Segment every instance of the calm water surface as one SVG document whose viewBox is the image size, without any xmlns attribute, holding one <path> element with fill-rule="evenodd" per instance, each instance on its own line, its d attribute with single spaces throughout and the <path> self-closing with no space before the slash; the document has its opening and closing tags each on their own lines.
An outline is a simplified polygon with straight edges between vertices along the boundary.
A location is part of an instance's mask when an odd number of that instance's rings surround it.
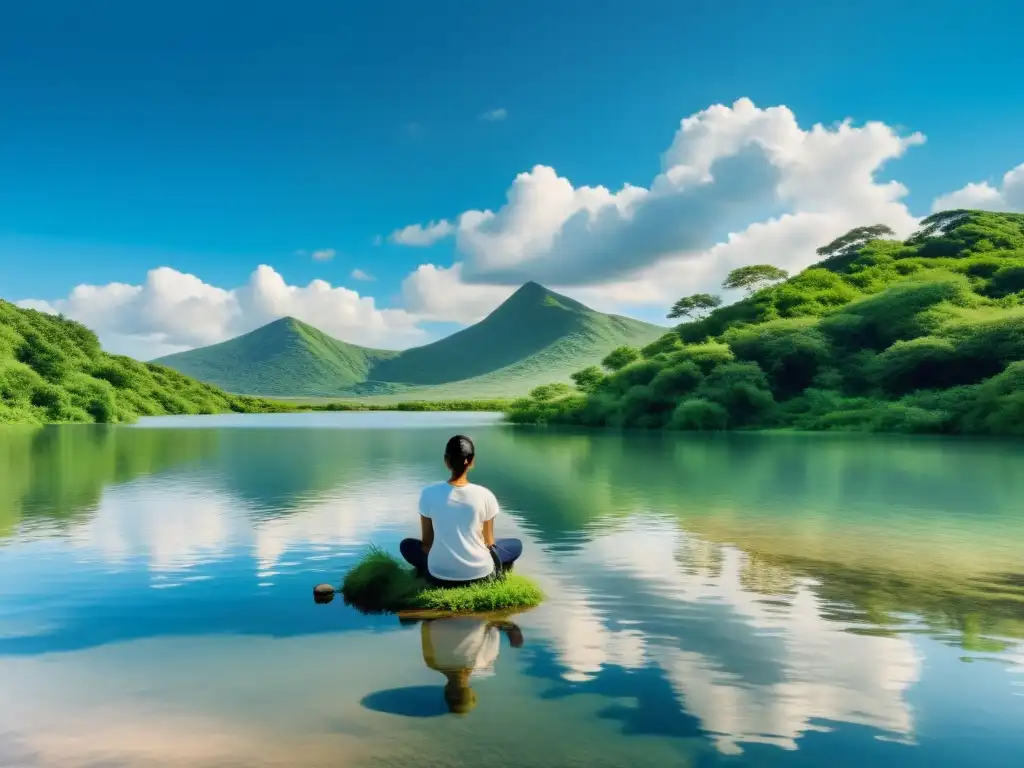
<svg viewBox="0 0 1024 768">
<path fill-rule="evenodd" d="M 0 429 L 0 766 L 690 766 L 1024 766 L 1024 446 L 1018 443 L 814 435 L 695 436 L 583 434 L 514 430 L 483 414 L 338 414 L 156 419 L 133 428 L 59 427 L 40 430 Z M 443 476 L 440 452 L 456 430 L 473 435 L 479 448 L 477 481 L 492 487 L 504 509 L 497 531 L 527 542 L 520 570 L 539 580 L 551 598 L 541 608 L 515 616 L 522 645 L 483 624 L 404 625 L 394 616 L 362 616 L 340 602 L 313 604 L 311 586 L 338 580 L 369 541 L 389 549 L 415 530 L 419 487 Z M 476 705 L 464 716 L 447 713 L 443 676 L 426 665 L 427 656 L 448 653 L 478 660 L 470 681 Z"/>
</svg>

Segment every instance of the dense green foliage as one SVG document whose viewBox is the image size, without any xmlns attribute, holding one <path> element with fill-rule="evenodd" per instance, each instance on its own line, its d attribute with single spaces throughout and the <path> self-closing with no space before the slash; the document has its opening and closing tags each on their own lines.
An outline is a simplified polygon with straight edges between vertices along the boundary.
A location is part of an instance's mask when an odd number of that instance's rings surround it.
<svg viewBox="0 0 1024 768">
<path fill-rule="evenodd" d="M 632 362 L 613 361 L 608 376 L 592 370 L 577 373 L 577 391 L 558 398 L 527 398 L 516 401 L 507 413 L 513 422 L 699 430 L 781 428 L 1024 435 L 1024 215 L 951 210 L 925 219 L 922 231 L 905 242 L 867 238 L 888 233 L 882 226 L 859 228 L 818 250 L 828 258 L 786 281 L 756 290 L 747 298 L 680 327 L 644 347 Z M 741 288 L 735 271 L 729 278 Z"/>
<path fill-rule="evenodd" d="M 543 594 L 537 585 L 528 578 L 515 574 L 506 574 L 494 580 L 457 587 L 435 587 L 416 576 L 415 571 L 385 551 L 372 547 L 361 560 L 347 572 L 342 585 L 342 594 L 346 602 L 366 612 L 393 612 L 412 610 L 451 613 L 481 613 L 534 607 L 542 602 Z"/>
<path fill-rule="evenodd" d="M 647 344 L 664 334 L 665 328 L 622 317 L 602 314 L 534 283 L 528 283 L 482 321 L 436 342 L 398 352 L 365 349 L 330 338 L 310 326 L 288 318 L 224 343 L 163 358 L 160 362 L 232 392 L 282 397 L 371 397 L 410 400 L 441 400 L 518 397 L 549 381 L 569 382 L 571 373 L 598 361 L 618 346 Z"/>
<path fill-rule="evenodd" d="M 140 416 L 147 415 L 266 411 L 278 409 L 274 404 L 254 398 L 229 395 L 208 384 L 201 383 L 169 368 L 103 352 L 94 333 L 79 324 L 60 317 L 17 307 L 0 299 L 0 423 L 93 422 L 112 423 L 133 421 Z"/>
</svg>

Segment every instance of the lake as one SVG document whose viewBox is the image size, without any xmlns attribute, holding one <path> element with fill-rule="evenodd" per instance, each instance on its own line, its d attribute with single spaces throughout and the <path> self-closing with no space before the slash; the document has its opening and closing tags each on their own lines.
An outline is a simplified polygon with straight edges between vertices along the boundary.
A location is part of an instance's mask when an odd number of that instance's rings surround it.
<svg viewBox="0 0 1024 768">
<path fill-rule="evenodd" d="M 0 429 L 0 766 L 610 766 L 1024 766 L 1024 443 L 821 434 L 607 434 L 514 429 L 488 414 L 312 413 L 308 414 L 153 419 L 132 427 L 73 426 Z M 446 439 L 458 431 L 473 436 L 479 452 L 473 479 L 492 488 L 503 508 L 496 534 L 523 538 L 527 549 L 516 570 L 535 577 L 550 597 L 540 608 L 513 617 L 514 632 L 466 619 L 422 625 L 311 600 L 315 583 L 337 582 L 369 542 L 396 552 L 399 539 L 417 532 L 416 503 L 421 486 L 444 477 L 441 456 Z M 426 666 L 427 645 L 433 653 L 476 653 L 469 712 L 449 714 L 442 675 Z"/>
</svg>

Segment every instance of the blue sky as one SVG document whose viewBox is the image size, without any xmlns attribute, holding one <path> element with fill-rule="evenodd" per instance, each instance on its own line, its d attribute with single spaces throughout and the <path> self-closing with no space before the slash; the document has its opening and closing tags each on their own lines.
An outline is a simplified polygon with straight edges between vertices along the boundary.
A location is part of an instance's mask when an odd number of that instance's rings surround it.
<svg viewBox="0 0 1024 768">
<path fill-rule="evenodd" d="M 402 282 L 423 262 L 445 268 L 464 260 L 480 306 L 520 277 L 532 277 L 530 269 L 496 270 L 494 264 L 510 256 L 451 236 L 426 249 L 374 241 L 404 226 L 457 217 L 467 210 L 499 210 L 516 175 L 544 164 L 576 186 L 650 187 L 682 118 L 747 97 L 759 108 L 785 106 L 804 130 L 817 123 L 880 121 L 903 135 L 919 130 L 928 140 L 874 169 L 878 182 L 897 179 L 910 190 L 900 201 L 915 217 L 927 214 L 934 199 L 976 181 L 993 183 L 1024 161 L 1024 106 L 1018 38 L 1024 11 L 1019 2 L 862 2 L 855 5 L 779 2 L 381 2 L 26 3 L 6 11 L 0 62 L 0 296 L 58 302 L 78 284 L 143 283 L 149 270 L 166 266 L 224 290 L 243 286 L 259 264 L 269 265 L 292 287 L 319 278 L 374 298 L 374 310 L 414 311 Z M 607 308 L 653 318 L 665 315 L 659 301 L 614 296 L 566 276 L 581 296 Z M 194 344 L 150 317 L 135 330 L 127 319 L 111 321 L 110 337 L 138 335 L 180 346 Z M 721 220 L 712 240 L 781 212 L 776 199 L 758 198 L 743 213 L 750 221 Z M 430 333 L 473 319 L 474 311 L 427 311 L 424 303 L 414 323 Z M 337 252 L 329 262 L 310 258 L 322 248 Z M 372 282 L 351 279 L 353 268 L 373 274 Z M 496 108 L 506 110 L 504 120 L 479 119 Z"/>
</svg>

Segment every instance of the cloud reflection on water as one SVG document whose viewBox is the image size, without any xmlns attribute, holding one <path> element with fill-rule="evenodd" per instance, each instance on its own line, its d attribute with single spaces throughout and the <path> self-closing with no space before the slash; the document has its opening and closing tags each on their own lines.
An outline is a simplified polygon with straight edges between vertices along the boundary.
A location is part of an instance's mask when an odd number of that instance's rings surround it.
<svg viewBox="0 0 1024 768">
<path fill-rule="evenodd" d="M 552 600 L 521 618 L 530 633 L 553 650 L 566 681 L 582 682 L 600 676 L 608 666 L 634 670 L 654 666 L 670 681 L 681 708 L 696 716 L 722 753 L 736 753 L 743 742 L 763 741 L 794 749 L 798 738 L 820 720 L 860 724 L 909 739 L 913 737 L 913 716 L 903 694 L 918 678 L 921 663 L 906 637 L 873 637 L 847 633 L 848 626 L 826 617 L 809 583 L 795 579 L 787 600 L 768 603 L 749 586 L 748 555 L 735 548 L 707 544 L 670 524 L 639 520 L 596 535 L 582 550 L 551 556 L 509 513 L 501 523 L 510 533 L 527 539 L 527 553 L 520 567 L 538 579 Z M 250 548 L 253 579 L 281 566 L 283 559 L 309 557 L 319 546 L 334 550 L 401 535 L 418 490 L 385 477 L 309 503 L 301 513 L 250 522 L 237 499 L 198 484 L 179 486 L 170 494 L 160 481 L 136 483 L 109 491 L 100 514 L 77 528 L 71 540 L 78 553 L 102 560 L 108 567 L 145 566 L 154 578 L 217 575 L 220 563 Z M 652 600 L 663 627 L 689 606 L 710 602 L 726 607 L 737 619 L 729 629 L 747 634 L 733 643 L 765 658 L 717 658 L 689 649 L 687 636 L 652 635 L 645 631 Z M 596 569 L 606 569 L 631 583 L 631 602 L 617 605 L 614 594 L 595 592 L 587 577 Z M 739 668 L 766 663 L 782 669 L 780 680 L 768 684 L 746 680 Z M 758 643 L 761 636 L 777 637 L 783 650 L 776 659 L 777 646 Z M 679 563 L 679 552 L 703 552 L 702 557 Z M 365 499 L 380 499 L 380 504 L 367 505 Z"/>
<path fill-rule="evenodd" d="M 394 436 L 360 446 L 359 459 L 337 468 L 320 455 L 336 446 L 338 437 L 321 430 L 292 465 L 274 465 L 277 438 L 247 436 L 204 472 L 169 471 L 106 488 L 95 514 L 78 518 L 68 529 L 67 551 L 59 539 L 15 542 L 0 554 L 0 581 L 58 573 L 73 559 L 91 571 L 57 600 L 46 581 L 18 585 L 15 610 L 0 613 L 0 675 L 30 691 L 8 714 L 23 743 L 45 740 L 63 756 L 72 751 L 67 734 L 137 757 L 138 739 L 115 737 L 108 724 L 115 721 L 169 749 L 198 716 L 212 725 L 209 737 L 196 730 L 194 761 L 225 753 L 270 765 L 279 753 L 261 724 L 274 721 L 253 698 L 275 697 L 319 723 L 376 690 L 415 686 L 423 670 L 408 638 L 390 623 L 356 617 L 339 602 L 328 608 L 306 605 L 311 584 L 340 579 L 342 569 L 367 541 L 390 545 L 415 527 L 415 501 L 426 471 Z M 680 518 L 653 515 L 640 494 L 626 504 L 608 496 L 616 519 L 578 524 L 568 515 L 557 521 L 557 536 L 545 534 L 543 513 L 508 510 L 499 523 L 503 534 L 523 538 L 527 551 L 517 568 L 537 578 L 551 599 L 517 619 L 530 641 L 520 661 L 504 661 L 491 685 L 519 690 L 519 699 L 485 692 L 475 718 L 523 706 L 525 718 L 544 710 L 597 743 L 595 733 L 654 733 L 682 740 L 703 729 L 717 754 L 735 754 L 754 742 L 794 750 L 807 733 L 852 725 L 868 728 L 878 737 L 913 743 L 921 736 L 909 693 L 922 677 L 922 652 L 911 634 L 870 635 L 868 617 L 825 599 L 819 585 L 783 562 L 694 535 Z M 67 713 L 69 685 L 98 690 L 103 680 L 103 711 Z M 220 583 L 266 587 L 262 604 L 238 592 L 218 604 L 215 591 Z M 372 723 L 348 709 L 354 755 L 374 733 Z M 1023 694 L 1024 652 L 1018 642 L 999 658 L 1015 663 L 1012 690 Z M 575 722 L 594 696 L 604 699 L 605 721 Z M 191 675 L 209 686 L 209 695 L 198 695 L 172 678 Z M 137 587 L 179 586 L 171 600 Z M 266 758 L 236 741 L 250 737 L 266 746 Z M 263 461 L 258 479 L 244 473 L 254 455 Z M 62 736 L 45 733 L 55 716 L 64 722 Z M 608 727 L 607 717 L 623 721 L 623 731 Z M 593 486 L 588 505 L 607 492 Z M 28 556 L 31 546 L 43 554 L 37 564 Z M 309 762 L 328 761 L 329 749 Z M 143 661 L 142 647 L 159 665 Z"/>
</svg>

